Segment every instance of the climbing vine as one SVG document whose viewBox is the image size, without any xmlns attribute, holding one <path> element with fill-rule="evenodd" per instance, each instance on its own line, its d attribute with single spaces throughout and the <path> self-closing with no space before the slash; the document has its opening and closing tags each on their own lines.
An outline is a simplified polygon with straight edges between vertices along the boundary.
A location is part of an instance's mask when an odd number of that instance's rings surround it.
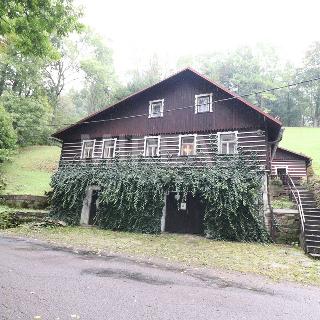
<svg viewBox="0 0 320 320">
<path fill-rule="evenodd" d="M 163 165 L 159 160 L 154 160 L 152 164 L 147 164 L 143 159 L 122 161 L 116 159 L 110 162 L 66 164 L 60 167 L 53 177 L 51 182 L 53 189 L 51 204 L 52 204 L 51 215 L 56 218 L 62 219 L 71 224 L 78 224 L 80 220 L 81 210 L 87 187 L 94 185 L 100 187 L 99 204 L 96 220 L 96 226 L 109 229 L 153 233 L 159 233 L 161 228 L 161 220 L 164 203 L 164 195 L 170 192 L 181 193 L 185 199 L 188 193 L 198 197 L 203 204 L 204 212 L 204 231 L 206 236 L 215 239 L 246 241 L 268 241 L 268 236 L 263 224 L 261 200 L 261 190 L 262 174 L 259 170 L 258 164 L 253 158 L 248 162 L 248 155 L 241 151 L 236 155 L 229 156 L 214 155 L 215 164 L 210 166 L 201 166 L 198 159 L 188 159 L 180 166 Z"/>
</svg>

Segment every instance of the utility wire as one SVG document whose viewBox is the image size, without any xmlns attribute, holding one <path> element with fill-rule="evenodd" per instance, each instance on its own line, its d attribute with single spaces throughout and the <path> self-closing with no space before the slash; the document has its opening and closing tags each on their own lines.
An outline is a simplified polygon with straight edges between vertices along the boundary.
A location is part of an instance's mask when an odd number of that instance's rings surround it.
<svg viewBox="0 0 320 320">
<path fill-rule="evenodd" d="M 227 101 L 234 100 L 240 98 L 245 98 L 251 96 L 274 91 L 299 85 L 309 83 L 320 80 L 320 77 L 310 79 L 288 84 L 272 88 L 258 91 L 246 94 L 240 95 L 235 94 L 235 96 L 227 98 L 220 99 L 212 101 L 212 104 Z M 139 114 L 128 116 L 114 118 L 97 120 L 83 121 L 78 124 L 84 124 L 104 122 L 119 120 L 136 118 L 148 116 L 150 113 L 142 113 L 144 114 Z M 183 106 L 170 109 L 163 110 L 163 112 L 170 112 L 188 109 L 190 108 L 194 108 L 194 104 L 189 106 Z M 47 124 L 43 126 L 55 127 L 75 125 L 78 123 L 74 123 L 54 124 Z M 31 127 L 29 126 L 19 126 L 18 124 L 17 128 L 26 127 Z"/>
</svg>

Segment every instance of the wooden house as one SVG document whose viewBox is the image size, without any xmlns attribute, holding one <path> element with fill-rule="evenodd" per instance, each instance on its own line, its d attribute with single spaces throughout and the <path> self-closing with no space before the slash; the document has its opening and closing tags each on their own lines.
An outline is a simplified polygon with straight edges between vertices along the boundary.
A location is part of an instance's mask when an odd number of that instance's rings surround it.
<svg viewBox="0 0 320 320">
<path fill-rule="evenodd" d="M 71 126 L 57 132 L 52 136 L 62 141 L 61 164 L 68 162 L 93 162 L 97 163 L 115 158 L 124 159 L 141 156 L 147 161 L 152 162 L 155 156 L 163 165 L 184 162 L 186 157 L 197 158 L 202 165 L 207 165 L 211 163 L 212 148 L 210 146 L 210 139 L 215 136 L 218 152 L 222 154 L 236 154 L 240 148 L 245 151 L 251 151 L 255 153 L 260 164 L 260 168 L 265 172 L 264 181 L 264 192 L 265 207 L 267 207 L 267 178 L 271 171 L 271 158 L 275 151 L 282 134 L 281 122 L 257 107 L 222 86 L 191 69 L 187 68 L 167 78 L 85 118 Z M 193 220 L 201 208 L 196 204 L 187 201 L 183 209 L 190 213 L 188 221 L 179 221 L 178 217 L 174 218 L 177 209 L 171 205 L 168 199 L 166 220 L 163 224 L 162 231 L 174 231 L 198 233 L 202 226 L 190 227 L 196 225 Z M 82 223 L 89 223 L 89 214 L 85 213 Z"/>
<path fill-rule="evenodd" d="M 311 158 L 305 155 L 288 150 L 284 148 L 278 147 L 274 156 L 271 163 L 271 172 L 272 176 L 280 176 L 284 174 L 286 175 L 289 174 L 293 178 L 298 179 L 307 177 L 307 169 L 311 164 Z"/>
</svg>

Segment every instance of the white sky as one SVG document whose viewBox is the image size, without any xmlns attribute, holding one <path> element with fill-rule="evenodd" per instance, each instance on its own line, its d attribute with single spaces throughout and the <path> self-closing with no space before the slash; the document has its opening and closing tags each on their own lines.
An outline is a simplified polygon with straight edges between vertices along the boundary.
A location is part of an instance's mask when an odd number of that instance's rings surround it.
<svg viewBox="0 0 320 320">
<path fill-rule="evenodd" d="M 134 0 L 130 1 L 118 0 L 77 0 L 84 8 L 84 15 L 83 22 L 89 25 L 105 38 L 109 46 L 113 48 L 117 72 L 122 75 L 127 71 L 148 62 L 150 57 L 156 52 L 162 60 L 168 61 L 168 67 L 173 66 L 177 57 L 188 54 L 193 54 L 217 51 L 226 51 L 241 45 L 248 45 L 253 46 L 259 42 L 266 42 L 276 47 L 282 58 L 299 63 L 305 50 L 312 41 L 320 40 L 320 0 L 210 0 L 183 0 Z"/>
</svg>

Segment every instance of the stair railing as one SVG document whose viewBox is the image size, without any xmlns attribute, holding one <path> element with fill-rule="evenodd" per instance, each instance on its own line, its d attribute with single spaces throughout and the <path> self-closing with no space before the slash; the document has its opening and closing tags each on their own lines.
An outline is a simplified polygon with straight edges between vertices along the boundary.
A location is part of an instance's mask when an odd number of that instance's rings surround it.
<svg viewBox="0 0 320 320">
<path fill-rule="evenodd" d="M 291 193 L 293 196 L 295 200 L 299 211 L 301 223 L 302 232 L 304 233 L 305 223 L 305 218 L 302 204 L 301 200 L 300 193 L 289 174 L 287 174 L 287 184 L 289 188 Z"/>
</svg>

